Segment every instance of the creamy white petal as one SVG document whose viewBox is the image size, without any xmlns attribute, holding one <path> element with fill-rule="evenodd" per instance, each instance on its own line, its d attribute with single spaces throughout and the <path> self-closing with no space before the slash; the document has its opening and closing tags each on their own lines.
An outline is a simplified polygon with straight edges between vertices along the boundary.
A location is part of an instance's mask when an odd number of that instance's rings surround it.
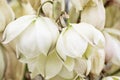
<svg viewBox="0 0 120 80">
<path fill-rule="evenodd" d="M 51 32 L 52 42 L 51 49 L 53 49 L 55 47 L 57 39 L 58 39 L 59 33 L 58 26 L 55 22 L 51 21 L 53 20 L 46 17 L 42 18 L 41 16 L 41 19 L 44 19 L 45 24 L 48 29 L 49 29 L 49 32 Z"/>
<path fill-rule="evenodd" d="M 99 45 L 99 47 L 104 47 L 105 43 L 105 39 L 103 35 L 100 31 L 96 29 L 91 25 L 87 23 L 82 22 L 78 24 L 71 24 L 76 31 L 78 33 L 86 40 L 92 45 L 94 46 L 95 45 Z"/>
<path fill-rule="evenodd" d="M 96 49 L 93 47 L 94 48 L 94 52 L 93 53 L 90 57 L 91 63 L 91 73 L 96 74 L 94 75 L 99 75 L 100 73 L 103 69 L 105 62 L 105 54 L 104 49 Z"/>
<path fill-rule="evenodd" d="M 41 74 L 44 78 L 45 76 L 45 68 L 46 56 L 45 57 L 42 53 L 39 57 L 34 58 L 31 60 L 29 60 L 28 64 L 28 68 L 31 73 L 31 78 L 33 78 L 39 74 Z"/>
<path fill-rule="evenodd" d="M 29 27 L 23 32 L 22 33 L 20 36 L 19 38 L 18 36 L 18 40 L 16 44 L 18 51 L 24 55 L 25 57 L 30 58 L 38 56 L 41 52 L 42 53 L 41 51 L 40 53 L 38 46 L 36 46 L 40 43 L 37 43 L 37 39 L 36 34 L 37 30 L 35 24 L 36 23 L 31 23 L 33 24 L 29 25 Z"/>
<path fill-rule="evenodd" d="M 45 68 L 45 79 L 49 79 L 56 76 L 61 70 L 62 69 L 62 65 L 63 65 L 61 61 L 57 55 L 56 52 L 51 53 L 50 55 L 48 55 Z"/>
<path fill-rule="evenodd" d="M 86 50 L 88 44 L 86 40 L 85 40 L 76 32 L 75 31 L 72 27 L 71 28 L 67 28 L 69 29 L 63 34 L 63 39 L 64 45 L 68 51 L 67 54 L 67 56 L 75 58 L 78 57 L 82 57 L 82 56 Z"/>
<path fill-rule="evenodd" d="M 106 40 L 106 44 L 105 48 L 106 54 L 106 58 L 107 62 L 108 60 L 113 62 L 114 64 L 119 65 L 120 65 L 120 52 L 119 54 L 120 46 L 120 41 L 109 35 L 108 33 L 104 32 L 104 33 Z"/>
<path fill-rule="evenodd" d="M 3 43 L 6 44 L 10 42 L 12 40 L 19 35 L 20 35 L 20 33 L 24 31 L 30 24 L 35 18 L 35 15 L 29 15 L 21 17 L 7 25 L 7 26 L 3 34 Z"/>
<path fill-rule="evenodd" d="M 72 71 L 68 71 L 64 66 L 61 71 L 58 75 L 66 80 L 67 79 L 72 80 L 74 76 L 74 72 Z"/>
<path fill-rule="evenodd" d="M 63 35 L 65 32 L 67 28 L 64 28 L 61 33 L 59 37 L 56 45 L 56 49 L 58 53 L 59 56 L 64 60 L 66 60 L 66 56 L 68 52 L 64 45 L 63 39 Z"/>
<path fill-rule="evenodd" d="M 67 57 L 66 61 L 63 62 L 64 67 L 65 66 L 68 71 L 73 71 L 75 63 L 74 59 L 69 57 Z"/>
<path fill-rule="evenodd" d="M 87 60 L 86 59 L 78 58 L 75 60 L 75 65 L 74 70 L 77 74 L 78 75 L 82 77 L 85 77 L 85 74 L 87 70 Z"/>
<path fill-rule="evenodd" d="M 48 27 L 48 26 L 52 26 L 50 25 L 46 25 L 47 21 L 44 22 L 44 19 L 38 18 L 36 22 L 35 29 L 36 27 L 36 40 L 38 48 L 39 51 L 46 55 L 47 55 L 49 51 L 52 44 L 52 36 L 50 31 Z"/>
</svg>

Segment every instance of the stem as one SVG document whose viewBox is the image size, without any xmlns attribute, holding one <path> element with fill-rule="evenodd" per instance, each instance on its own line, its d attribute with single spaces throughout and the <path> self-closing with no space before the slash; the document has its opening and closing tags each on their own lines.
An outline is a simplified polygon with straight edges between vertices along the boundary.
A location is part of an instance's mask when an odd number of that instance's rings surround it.
<svg viewBox="0 0 120 80">
<path fill-rule="evenodd" d="M 42 6 L 47 3 L 49 3 L 53 4 L 53 1 L 47 1 L 43 3 L 43 5 L 42 3 L 38 9 L 37 14 L 38 17 L 40 15 L 40 11 L 42 11 L 42 13 L 44 13 L 42 9 Z"/>
</svg>

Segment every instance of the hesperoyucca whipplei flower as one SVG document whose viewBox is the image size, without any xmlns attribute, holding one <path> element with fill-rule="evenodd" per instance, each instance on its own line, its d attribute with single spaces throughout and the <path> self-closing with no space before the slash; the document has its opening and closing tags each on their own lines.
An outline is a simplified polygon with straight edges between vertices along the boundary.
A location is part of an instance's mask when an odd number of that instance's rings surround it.
<svg viewBox="0 0 120 80">
<path fill-rule="evenodd" d="M 100 31 L 94 28 L 95 27 L 87 23 L 82 22 L 84 23 L 74 24 L 70 24 L 70 26 L 63 29 L 62 32 L 59 37 L 57 43 L 56 48 L 58 53 L 63 60 L 66 60 L 67 56 L 74 58 L 77 58 L 80 57 L 80 59 L 85 52 L 87 48 L 88 44 L 88 43 L 94 46 L 95 45 L 101 44 L 99 46 L 103 47 L 105 43 L 104 37 Z"/>
<path fill-rule="evenodd" d="M 16 51 L 18 55 L 21 54 L 22 54 L 26 57 L 30 58 L 35 57 L 42 53 L 42 54 L 47 55 L 55 46 L 56 41 L 58 37 L 59 33 L 57 26 L 52 20 L 46 17 L 44 17 L 40 16 L 40 17 L 33 15 L 26 15 L 28 16 L 24 16 L 17 19 L 9 24 L 8 25 L 5 30 L 4 34 L 3 35 L 3 44 L 6 44 L 11 42 L 11 41 L 15 42 Z"/>
</svg>

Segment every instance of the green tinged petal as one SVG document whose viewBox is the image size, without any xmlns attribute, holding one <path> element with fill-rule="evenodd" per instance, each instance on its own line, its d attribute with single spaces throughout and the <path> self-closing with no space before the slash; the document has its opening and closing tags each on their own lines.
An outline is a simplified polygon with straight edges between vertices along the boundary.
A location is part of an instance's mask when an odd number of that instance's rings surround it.
<svg viewBox="0 0 120 80">
<path fill-rule="evenodd" d="M 66 80 L 67 79 L 72 80 L 74 76 L 74 72 L 72 71 L 68 71 L 68 69 L 64 67 L 63 67 L 61 71 L 58 75 Z"/>
<path fill-rule="evenodd" d="M 49 55 L 48 55 L 45 68 L 45 79 L 49 79 L 55 76 L 61 71 L 62 67 L 62 63 L 58 56 L 57 55 L 55 51 L 54 53 L 53 53 Z"/>
<path fill-rule="evenodd" d="M 69 70 L 67 71 L 73 71 L 74 66 L 75 62 L 73 58 L 67 57 L 66 61 L 63 62 L 63 63 L 66 68 L 67 69 Z"/>
</svg>

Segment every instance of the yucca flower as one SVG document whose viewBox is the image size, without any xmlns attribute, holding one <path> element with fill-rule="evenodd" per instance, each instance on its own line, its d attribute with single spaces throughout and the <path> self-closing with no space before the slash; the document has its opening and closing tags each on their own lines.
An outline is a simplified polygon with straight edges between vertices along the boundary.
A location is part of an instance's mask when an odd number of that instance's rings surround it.
<svg viewBox="0 0 120 80">
<path fill-rule="evenodd" d="M 56 41 L 58 37 L 59 33 L 57 26 L 52 20 L 46 17 L 42 17 L 42 16 L 39 17 L 35 15 L 26 15 L 28 16 L 23 16 L 19 18 L 7 25 L 7 26 L 4 32 L 3 37 L 3 44 L 6 44 L 11 42 L 11 41 L 15 42 L 15 46 L 18 57 L 20 53 L 21 54 L 22 54 L 28 58 L 32 58 L 37 56 L 42 53 L 42 54 L 47 55 L 48 55 L 49 52 L 55 47 Z"/>
<path fill-rule="evenodd" d="M 56 47 L 58 53 L 60 57 L 64 60 L 66 60 L 67 57 L 76 58 L 81 58 L 82 56 L 85 52 L 87 48 L 88 44 L 90 44 L 94 46 L 94 45 L 98 45 L 99 43 L 99 47 L 103 47 L 105 43 L 104 37 L 100 31 L 94 28 L 95 27 L 91 25 L 86 23 L 81 23 L 77 24 L 70 24 L 70 27 L 67 27 L 63 29 L 58 39 Z"/>
</svg>

